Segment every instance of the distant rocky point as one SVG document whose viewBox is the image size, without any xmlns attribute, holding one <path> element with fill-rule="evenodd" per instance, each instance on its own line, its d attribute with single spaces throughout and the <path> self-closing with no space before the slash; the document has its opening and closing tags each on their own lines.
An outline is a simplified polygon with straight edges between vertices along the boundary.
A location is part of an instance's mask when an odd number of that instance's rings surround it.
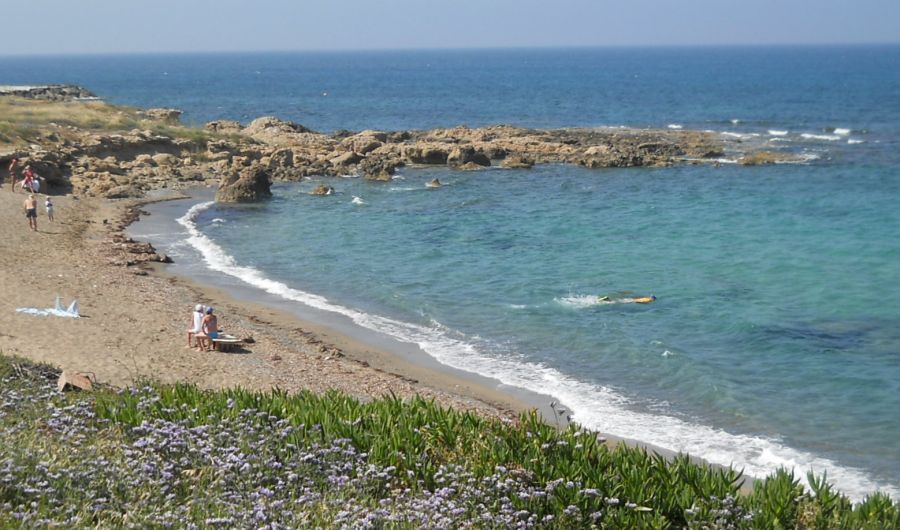
<svg viewBox="0 0 900 530">
<path fill-rule="evenodd" d="M 31 99 L 58 101 L 81 100 L 95 100 L 99 99 L 96 95 L 81 87 L 73 85 L 46 85 L 24 86 L 0 85 L 0 96 L 16 96 Z"/>
<path fill-rule="evenodd" d="M 16 156 L 32 166 L 55 189 L 81 195 L 114 198 L 138 197 L 155 188 L 179 188 L 220 183 L 217 201 L 244 202 L 269 198 L 272 181 L 298 181 L 304 178 L 356 175 L 373 180 L 390 181 L 398 167 L 440 165 L 472 172 L 492 166 L 521 169 L 548 163 L 569 163 L 591 168 L 666 166 L 681 163 L 713 163 L 725 154 L 726 143 L 716 133 L 685 130 L 604 128 L 530 129 L 506 125 L 471 128 L 464 126 L 426 130 L 319 133 L 298 124 L 273 117 L 260 117 L 245 126 L 238 122 L 223 120 L 211 122 L 201 129 L 179 126 L 180 111 L 173 109 L 136 110 L 94 102 L 85 104 L 84 126 L 69 118 L 78 114 L 78 106 L 63 108 L 66 126 L 48 120 L 35 135 L 31 126 L 6 147 L 0 135 L 0 178 L 6 167 L 4 161 Z M 0 87 L 0 95 L 57 101 L 96 98 L 88 90 L 66 85 L 34 87 Z M 748 151 L 752 163 L 770 163 L 783 160 L 770 154 L 754 156 Z"/>
</svg>

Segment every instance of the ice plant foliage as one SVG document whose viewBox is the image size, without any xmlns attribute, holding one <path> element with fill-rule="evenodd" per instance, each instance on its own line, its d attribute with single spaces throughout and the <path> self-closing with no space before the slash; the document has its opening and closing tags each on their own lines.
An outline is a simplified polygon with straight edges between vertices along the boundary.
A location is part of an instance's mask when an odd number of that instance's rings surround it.
<svg viewBox="0 0 900 530">
<path fill-rule="evenodd" d="M 757 486 L 751 495 L 740 495 L 741 473 L 694 464 L 684 455 L 668 460 L 640 449 L 606 446 L 595 434 L 572 425 L 563 431 L 542 422 L 535 414 L 525 414 L 513 425 L 447 409 L 420 399 L 405 401 L 391 397 L 363 404 L 343 394 L 228 391 L 207 392 L 190 385 L 145 384 L 121 391 L 104 390 L 91 394 L 62 394 L 56 391 L 49 369 L 0 355 L 0 528 L 404 528 L 900 528 L 900 510 L 891 499 L 877 493 L 855 507 L 822 480 L 812 476 L 810 493 L 788 472 L 779 472 Z"/>
</svg>

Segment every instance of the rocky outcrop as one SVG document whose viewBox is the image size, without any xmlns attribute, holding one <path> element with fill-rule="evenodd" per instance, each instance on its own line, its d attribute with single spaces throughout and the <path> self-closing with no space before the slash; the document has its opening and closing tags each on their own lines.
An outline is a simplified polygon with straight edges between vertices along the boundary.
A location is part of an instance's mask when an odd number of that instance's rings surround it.
<svg viewBox="0 0 900 530">
<path fill-rule="evenodd" d="M 72 126 L 51 124 L 38 134 L 30 148 L 17 149 L 21 167 L 29 162 L 54 190 L 70 189 L 74 194 L 117 198 L 140 196 L 149 190 L 193 186 L 221 181 L 217 200 L 229 202 L 256 201 L 270 196 L 271 181 L 296 181 L 306 177 L 324 177 L 357 174 L 371 180 L 387 181 L 393 178 L 397 169 L 407 164 L 441 166 L 462 170 L 478 170 L 497 164 L 507 168 L 530 168 L 536 164 L 557 163 L 579 164 L 587 168 L 665 166 L 681 162 L 712 163 L 725 152 L 747 165 L 795 160 L 793 154 L 758 150 L 744 144 L 727 144 L 716 134 L 696 131 L 637 129 L 564 129 L 542 130 L 500 125 L 472 129 L 464 126 L 420 131 L 340 131 L 333 134 L 320 134 L 299 124 L 272 117 L 262 117 L 245 126 L 235 121 L 221 120 L 208 123 L 203 131 L 188 130 L 177 126 L 114 132 L 78 129 Z M 154 122 L 178 121 L 179 112 L 173 109 L 149 109 L 139 115 Z M 13 155 L 8 152 L 1 157 L 4 161 Z"/>
<path fill-rule="evenodd" d="M 238 165 L 232 168 L 222 179 L 215 198 L 217 202 L 236 203 L 256 202 L 271 197 L 271 179 L 269 174 L 260 164 L 251 164 L 243 167 L 238 160 Z"/>
<path fill-rule="evenodd" d="M 782 153 L 770 151 L 760 151 L 748 154 L 740 158 L 738 161 L 741 165 L 753 166 L 751 165 L 761 165 L 774 164 L 782 162 L 790 161 L 793 155 L 788 153 Z"/>
<path fill-rule="evenodd" d="M 218 133 L 231 134 L 237 134 L 242 133 L 243 127 L 239 122 L 230 120 L 218 120 L 207 123 L 204 127 L 207 131 Z"/>
<path fill-rule="evenodd" d="M 364 155 L 377 149 L 383 145 L 387 140 L 387 134 L 379 131 L 366 130 L 357 134 L 346 137 L 341 141 L 341 145 L 351 151 L 357 153 Z"/>
<path fill-rule="evenodd" d="M 388 181 L 392 179 L 396 169 L 405 165 L 401 159 L 389 153 L 385 153 L 379 156 L 370 156 L 362 160 L 359 165 L 360 170 L 366 179 L 380 181 Z"/>
<path fill-rule="evenodd" d="M 405 146 L 402 151 L 403 155 L 409 163 L 415 164 L 434 165 L 440 165 L 447 164 L 449 156 L 449 148 L 440 144 L 428 143 L 423 144 L 417 144 Z"/>
<path fill-rule="evenodd" d="M 489 157 L 482 152 L 470 146 L 464 147 L 455 147 L 448 153 L 447 162 L 448 166 L 462 167 L 466 167 L 470 168 L 474 166 L 486 167 L 491 165 Z"/>
<path fill-rule="evenodd" d="M 14 96 L 32 99 L 37 99 L 55 101 L 63 101 L 93 99 L 98 99 L 96 95 L 87 90 L 82 87 L 73 85 L 42 85 L 40 86 L 0 86 L 0 95 L 7 96 Z"/>
<path fill-rule="evenodd" d="M 172 125 L 179 124 L 182 111 L 177 109 L 161 108 L 155 108 L 153 109 L 148 109 L 141 111 L 141 114 L 149 120 L 163 122 Z"/>
<path fill-rule="evenodd" d="M 267 144 L 274 145 L 284 145 L 309 143 L 312 139 L 310 137 L 321 136 L 313 131 L 293 122 L 281 120 L 275 117 L 268 116 L 255 119 L 245 128 L 241 132 L 245 135 Z"/>
<path fill-rule="evenodd" d="M 130 238 L 127 238 L 119 232 L 112 235 L 103 248 L 109 263 L 121 266 L 133 266 L 148 262 L 172 263 L 172 259 L 164 254 L 159 254 L 153 246 L 149 243 L 137 242 Z"/>
<path fill-rule="evenodd" d="M 503 159 L 500 166 L 510 169 L 527 169 L 533 167 L 535 163 L 534 159 L 523 156 L 511 156 Z"/>
</svg>

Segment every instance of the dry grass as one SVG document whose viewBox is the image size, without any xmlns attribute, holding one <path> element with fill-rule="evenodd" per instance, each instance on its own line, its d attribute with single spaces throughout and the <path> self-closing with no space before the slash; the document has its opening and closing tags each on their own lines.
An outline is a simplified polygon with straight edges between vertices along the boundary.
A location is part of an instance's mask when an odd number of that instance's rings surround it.
<svg viewBox="0 0 900 530">
<path fill-rule="evenodd" d="M 47 134 L 53 133 L 62 138 L 75 138 L 79 131 L 104 132 L 112 133 L 129 131 L 134 129 L 151 130 L 161 135 L 192 140 L 211 140 L 225 137 L 202 129 L 178 126 L 148 119 L 137 109 L 129 107 L 111 105 L 100 101 L 45 101 L 14 97 L 0 97 L 0 146 L 23 146 L 33 143 L 42 143 Z"/>
</svg>

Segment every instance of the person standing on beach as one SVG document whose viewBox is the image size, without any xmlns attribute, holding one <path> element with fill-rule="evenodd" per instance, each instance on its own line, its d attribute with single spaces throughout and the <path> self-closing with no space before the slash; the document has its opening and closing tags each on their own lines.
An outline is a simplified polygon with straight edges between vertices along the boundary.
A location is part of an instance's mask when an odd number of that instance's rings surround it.
<svg viewBox="0 0 900 530">
<path fill-rule="evenodd" d="M 9 164 L 8 168 L 10 175 L 11 191 L 15 193 L 15 184 L 17 179 L 16 174 L 16 169 L 18 162 L 18 158 L 13 158 Z"/>
<path fill-rule="evenodd" d="M 29 224 L 29 226 L 32 230 L 37 231 L 37 201 L 32 193 L 23 203 L 25 214 Z"/>
<path fill-rule="evenodd" d="M 45 205 L 47 215 L 50 222 L 53 222 L 54 218 L 54 206 L 50 197 L 46 196 Z"/>
<path fill-rule="evenodd" d="M 32 170 L 30 165 L 26 165 L 23 171 L 23 180 L 21 184 L 21 188 L 23 191 L 27 188 L 29 191 L 29 193 L 34 193 L 33 184 L 34 186 L 34 174 Z"/>
</svg>

